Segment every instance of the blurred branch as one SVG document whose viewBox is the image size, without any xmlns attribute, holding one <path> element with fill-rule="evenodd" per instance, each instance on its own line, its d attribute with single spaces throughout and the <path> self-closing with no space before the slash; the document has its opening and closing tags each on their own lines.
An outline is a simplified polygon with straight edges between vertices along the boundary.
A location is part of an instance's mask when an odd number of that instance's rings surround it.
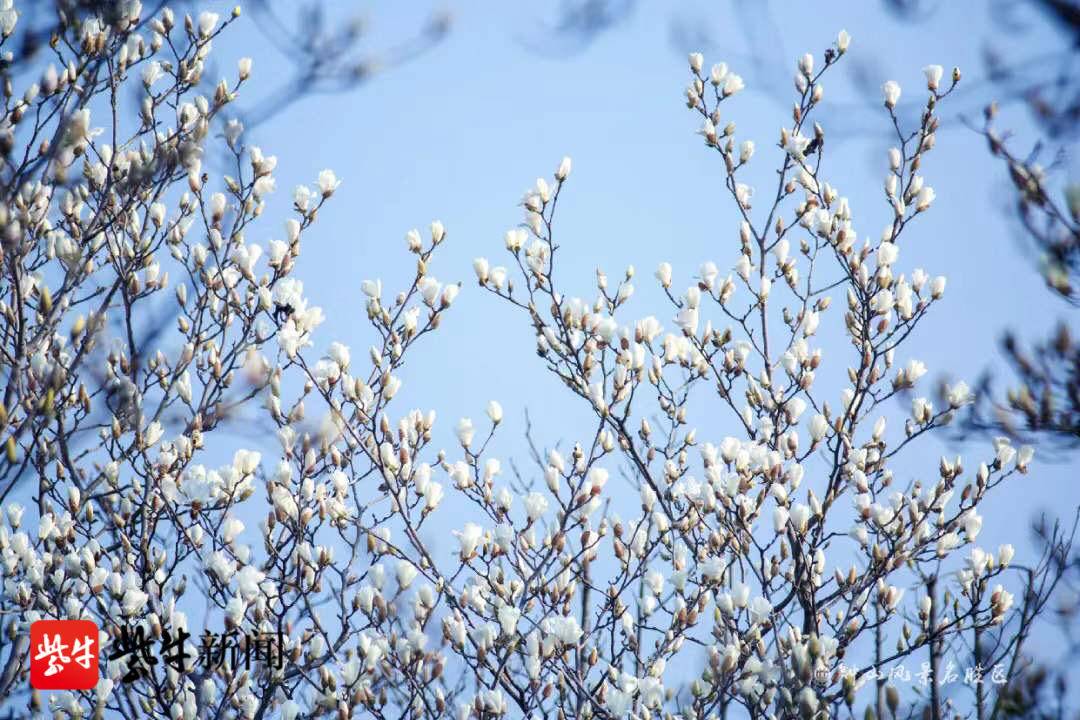
<svg viewBox="0 0 1080 720">
<path fill-rule="evenodd" d="M 451 15 L 446 12 L 436 13 L 410 35 L 381 49 L 368 48 L 369 32 L 365 21 L 357 15 L 342 20 L 335 12 L 337 4 L 314 0 L 303 3 L 278 3 L 271 0 L 251 0 L 243 6 L 253 19 L 260 35 L 289 60 L 293 68 L 266 97 L 249 107 L 232 109 L 244 126 L 249 130 L 307 97 L 355 90 L 377 74 L 400 66 L 420 56 L 445 39 L 451 28 Z M 22 71 L 31 65 L 65 25 L 76 19 L 99 16 L 109 18 L 117 15 L 127 3 L 114 0 L 53 0 L 26 4 L 14 38 L 12 56 L 3 63 Z M 141 16 L 153 17 L 168 3 L 160 0 L 146 3 Z M 179 11 L 199 9 L 197 0 L 178 0 L 172 3 Z M 298 12 L 294 20 L 283 19 L 282 12 L 286 8 Z"/>
<path fill-rule="evenodd" d="M 416 58 L 443 40 L 451 28 L 451 16 L 447 13 L 437 13 L 411 36 L 381 51 L 368 50 L 364 45 L 368 35 L 365 21 L 355 16 L 342 21 L 329 17 L 322 2 L 312 2 L 299 8 L 297 22 L 289 23 L 282 20 L 270 0 L 256 0 L 249 5 L 254 18 L 263 35 L 294 64 L 292 75 L 264 99 L 248 109 L 241 111 L 240 119 L 249 130 L 293 104 L 309 96 L 352 91 L 365 83 L 375 74 L 399 66 Z"/>
<path fill-rule="evenodd" d="M 1004 400 L 995 401 L 991 376 L 984 377 L 982 399 L 969 421 L 969 428 L 1001 430 L 1014 435 L 1020 432 L 1038 432 L 1065 442 L 1070 447 L 1080 443 L 1080 350 L 1066 321 L 1062 321 L 1051 336 L 1028 349 L 1011 329 L 1002 338 L 1002 349 L 1017 381 Z M 1048 172 L 1038 162 L 1040 146 L 1022 158 L 1007 147 L 1008 136 L 999 134 L 993 126 L 996 106 L 986 109 L 984 126 L 978 131 L 988 140 L 990 152 L 1007 166 L 1014 196 L 1010 211 L 1016 219 L 1024 244 L 1037 255 L 1040 272 L 1050 290 L 1075 308 L 1080 301 L 1080 187 L 1071 184 L 1062 191 L 1050 187 Z"/>
<path fill-rule="evenodd" d="M 631 15 L 637 0 L 563 0 L 551 23 L 539 23 L 538 32 L 532 37 L 522 40 L 523 44 L 533 52 L 553 56 L 572 56 L 584 51 L 601 34 L 619 26 Z"/>
</svg>

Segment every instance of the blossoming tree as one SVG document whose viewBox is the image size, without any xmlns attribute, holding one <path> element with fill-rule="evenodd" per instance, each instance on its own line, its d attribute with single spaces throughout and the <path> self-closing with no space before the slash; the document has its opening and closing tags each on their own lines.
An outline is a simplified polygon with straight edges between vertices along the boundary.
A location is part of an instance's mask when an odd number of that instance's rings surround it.
<svg viewBox="0 0 1080 720">
<path fill-rule="evenodd" d="M 16 90 L 27 69 L 3 67 L 0 315 L 2 483 L 0 697 L 5 707 L 77 717 L 261 718 L 266 717 L 844 717 L 865 705 L 880 717 L 922 707 L 942 718 L 949 704 L 935 689 L 955 640 L 970 639 L 982 668 L 1014 664 L 1056 578 L 1051 562 L 1028 568 L 1018 608 L 1006 584 L 1013 548 L 981 549 L 979 505 L 997 486 L 1027 469 L 1032 452 L 1000 441 L 972 465 L 943 457 L 918 481 L 892 468 L 972 398 L 963 383 L 951 388 L 945 408 L 913 393 L 926 369 L 904 345 L 945 292 L 945 280 L 901 263 L 915 220 L 935 199 L 919 172 L 934 144 L 937 103 L 951 92 L 938 67 L 928 67 L 926 107 L 918 127 L 897 130 L 884 181 L 886 228 L 877 240 L 858 240 L 849 203 L 824 177 L 825 131 L 810 119 L 823 97 L 821 78 L 848 50 L 846 32 L 823 55 L 799 60 L 791 126 L 780 131 L 777 182 L 762 204 L 741 177 L 755 146 L 721 125 L 719 108 L 743 87 L 739 75 L 691 55 L 687 105 L 702 118 L 705 147 L 717 155 L 725 193 L 738 214 L 731 275 L 706 262 L 683 293 L 666 263 L 656 273 L 675 320 L 628 316 L 634 269 L 612 285 L 601 271 L 591 301 L 558 289 L 554 211 L 572 170 L 568 158 L 524 198 L 525 221 L 506 234 L 507 263 L 474 262 L 479 286 L 520 311 L 534 330 L 541 363 L 590 410 L 593 430 L 567 452 L 546 454 L 538 481 L 517 497 L 487 446 L 501 424 L 503 407 L 491 401 L 484 421 L 459 420 L 453 450 L 433 446 L 434 411 L 402 408 L 400 369 L 424 336 L 434 333 L 460 290 L 429 272 L 447 231 L 438 222 L 405 238 L 416 267 L 404 289 L 389 294 L 377 279 L 362 283 L 370 349 L 357 359 L 342 341 L 312 353 L 323 312 L 309 304 L 294 273 L 303 237 L 339 184 L 331 170 L 296 191 L 281 241 L 259 219 L 274 185 L 275 158 L 243 144 L 239 130 L 210 134 L 251 72 L 250 60 L 211 88 L 203 78 L 212 45 L 235 17 L 154 15 L 132 2 L 109 5 L 122 10 L 65 21 L 40 76 Z M 45 694 L 27 689 L 30 625 L 38 619 L 94 620 L 104 662 L 94 690 Z M 233 632 L 279 635 L 283 661 L 192 663 L 200 631 L 218 622 Z M 273 427 L 277 451 L 240 449 L 228 420 L 239 416 Z M 927 663 L 929 697 L 911 694 L 879 672 L 907 659 Z M 998 713 L 1000 693 L 978 684 L 972 705 L 981 719 Z M 134 633 L 173 652 L 160 664 L 127 647 Z M 457 527 L 452 550 L 426 540 L 436 515 Z M 613 496 L 608 480 L 623 467 L 638 489 L 630 500 Z M 227 173 L 212 177 L 201 157 L 222 148 L 233 158 Z M 146 310 L 168 302 L 176 323 L 147 329 Z M 847 340 L 825 351 L 817 339 L 834 317 Z M 9 0 L 0 13 L 5 38 L 19 18 Z M 901 88 L 885 84 L 885 108 L 890 117 Z M 140 97 L 130 113 L 123 92 L 133 86 Z M 910 416 L 895 420 L 901 396 Z"/>
</svg>

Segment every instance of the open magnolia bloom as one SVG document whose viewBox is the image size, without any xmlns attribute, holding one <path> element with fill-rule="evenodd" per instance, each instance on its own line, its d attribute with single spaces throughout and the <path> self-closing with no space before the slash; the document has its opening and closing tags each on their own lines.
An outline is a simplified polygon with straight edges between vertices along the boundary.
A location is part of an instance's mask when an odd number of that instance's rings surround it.
<svg viewBox="0 0 1080 720">
<path fill-rule="evenodd" d="M 823 54 L 798 60 L 793 123 L 779 133 L 777 186 L 754 192 L 742 170 L 764 154 L 719 116 L 745 85 L 734 71 L 692 54 L 687 98 L 737 217 L 729 253 L 704 263 L 681 294 L 675 269 L 665 262 L 655 275 L 669 306 L 631 317 L 633 267 L 612 284 L 601 270 L 589 299 L 556 286 L 555 207 L 572 174 L 569 158 L 524 196 L 525 222 L 506 233 L 504 265 L 480 258 L 473 264 L 479 286 L 528 318 L 542 365 L 590 410 L 592 430 L 564 452 L 545 452 L 530 486 L 519 492 L 488 445 L 504 418 L 499 402 L 447 426 L 451 449 L 433 447 L 434 410 L 402 406 L 402 367 L 452 307 L 461 286 L 432 276 L 436 250 L 449 236 L 441 222 L 405 236 L 411 274 L 396 293 L 374 278 L 357 286 L 367 336 L 337 340 L 317 336 L 325 314 L 309 302 L 297 270 L 303 236 L 342 183 L 330 169 L 292 193 L 292 213 L 277 238 L 262 220 L 277 158 L 244 143 L 242 129 L 222 115 L 254 69 L 241 59 L 236 76 L 202 92 L 212 44 L 239 14 L 143 17 L 139 2 L 119 2 L 106 13 L 66 18 L 54 47 L 59 59 L 16 90 L 12 76 L 0 121 L 3 254 L 0 294 L 2 492 L 0 706 L 73 717 L 265 718 L 354 717 L 847 717 L 853 704 L 899 709 L 929 702 L 887 682 L 888 669 L 906 663 L 936 688 L 957 639 L 975 640 L 975 659 L 987 674 L 1016 657 L 1032 612 L 1045 604 L 1050 563 L 1040 565 L 1022 586 L 1006 574 L 1014 549 L 978 547 L 984 497 L 1031 462 L 1031 451 L 1000 440 L 973 464 L 942 457 L 913 474 L 893 468 L 918 445 L 973 399 L 961 382 L 937 399 L 920 392 L 927 369 L 905 346 L 945 292 L 946 281 L 917 268 L 909 225 L 936 200 L 920 173 L 934 144 L 937 105 L 957 85 L 929 67 L 927 101 L 917 127 L 904 130 L 893 111 L 901 88 L 887 82 L 883 105 L 898 134 L 886 168 L 883 234 L 860 240 L 848 201 L 822 174 L 826 132 L 811 119 L 824 96 L 820 79 L 848 50 L 846 32 Z M 35 621 L 79 619 L 96 624 L 101 676 L 95 685 L 46 694 L 28 688 Z M 255 448 L 238 440 L 238 424 L 272 440 Z M 5 39 L 19 19 L 10 2 L 0 7 Z M 138 93 L 130 118 L 119 89 Z M 623 474 L 636 485 L 631 494 L 613 489 Z M 1012 597 L 1027 593 L 1019 617 Z"/>
</svg>

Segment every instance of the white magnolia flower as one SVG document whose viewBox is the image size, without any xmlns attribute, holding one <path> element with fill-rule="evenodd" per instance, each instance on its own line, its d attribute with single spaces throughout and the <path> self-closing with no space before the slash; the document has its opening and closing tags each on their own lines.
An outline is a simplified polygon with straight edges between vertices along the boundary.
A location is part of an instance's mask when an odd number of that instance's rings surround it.
<svg viewBox="0 0 1080 720">
<path fill-rule="evenodd" d="M 752 157 L 755 150 L 755 143 L 751 140 L 746 140 L 740 144 L 740 154 L 739 159 L 740 163 L 747 163 Z"/>
<path fill-rule="evenodd" d="M 21 505 L 17 503 L 9 503 L 6 507 L 6 514 L 11 528 L 16 530 L 20 527 L 25 508 Z"/>
<path fill-rule="evenodd" d="M 850 34 L 845 30 L 841 30 L 838 35 L 837 42 L 837 46 L 840 53 L 842 54 L 847 51 L 850 43 Z"/>
<path fill-rule="evenodd" d="M 280 712 L 282 720 L 296 720 L 301 710 L 300 704 L 290 698 L 281 704 Z"/>
<path fill-rule="evenodd" d="M 915 359 L 911 359 L 905 367 L 905 377 L 909 382 L 914 383 L 926 374 L 927 368 L 924 363 Z"/>
<path fill-rule="evenodd" d="M 787 421 L 793 425 L 798 422 L 799 418 L 805 410 L 807 406 L 806 401 L 802 398 L 797 396 L 789 399 L 783 406 Z"/>
<path fill-rule="evenodd" d="M 697 308 L 685 307 L 679 311 L 674 319 L 675 324 L 679 326 L 687 335 L 694 336 L 698 333 L 699 315 Z"/>
<path fill-rule="evenodd" d="M 482 284 L 486 283 L 490 274 L 490 266 L 487 260 L 483 257 L 474 259 L 473 264 L 473 268 L 477 277 L 478 281 Z"/>
<path fill-rule="evenodd" d="M 885 106 L 891 109 L 895 107 L 901 95 L 901 88 L 899 84 L 891 80 L 885 83 L 882 87 L 882 90 Z"/>
<path fill-rule="evenodd" d="M 937 90 L 941 79 L 943 75 L 943 67 L 940 65 L 929 65 L 923 68 L 923 70 L 927 80 L 927 85 L 929 90 L 933 91 Z"/>
<path fill-rule="evenodd" d="M 212 34 L 219 20 L 219 14 L 207 11 L 200 14 L 198 20 L 198 29 L 201 37 L 206 38 Z"/>
<path fill-rule="evenodd" d="M 141 76 L 143 84 L 148 88 L 150 87 L 162 77 L 163 73 L 160 63 L 156 61 L 150 61 L 144 68 Z"/>
<path fill-rule="evenodd" d="M 960 381 L 947 389 L 947 398 L 949 403 L 952 408 L 959 408 L 972 402 L 974 397 L 968 385 L 964 381 Z"/>
<path fill-rule="evenodd" d="M 767 621 L 771 615 L 773 608 L 772 604 L 766 598 L 758 596 L 754 599 L 750 606 L 751 621 L 758 624 Z"/>
<path fill-rule="evenodd" d="M 331 343 L 328 353 L 329 358 L 343 371 L 347 370 L 351 361 L 351 355 L 348 346 L 336 341 Z"/>
<path fill-rule="evenodd" d="M 229 517 L 223 522 L 220 530 L 222 541 L 227 544 L 231 544 L 244 529 L 244 523 L 235 517 Z"/>
<path fill-rule="evenodd" d="M 576 645 L 583 635 L 583 631 L 578 623 L 576 617 L 572 616 L 549 616 L 540 624 L 544 632 L 554 637 L 562 643 L 566 645 Z"/>
<path fill-rule="evenodd" d="M 789 519 L 789 513 L 786 508 L 779 506 L 774 510 L 773 516 L 774 530 L 778 534 L 784 531 Z"/>
<path fill-rule="evenodd" d="M 1008 466 L 1017 456 L 1017 450 L 1011 446 L 1006 438 L 999 438 L 996 444 L 996 460 L 1001 467 Z"/>
<path fill-rule="evenodd" d="M 471 418 L 463 417 L 458 422 L 455 429 L 456 434 L 459 441 L 464 447 L 469 447 L 473 440 L 475 431 Z"/>
<path fill-rule="evenodd" d="M 985 571 L 989 562 L 993 558 L 981 548 L 975 547 L 971 549 L 968 559 L 968 564 L 974 577 L 980 577 Z"/>
<path fill-rule="evenodd" d="M 955 532 L 949 532 L 941 537 L 938 541 L 936 546 L 936 550 L 938 557 L 943 557 L 960 544 L 960 538 Z"/>
<path fill-rule="evenodd" d="M 967 541 L 974 541 L 977 537 L 981 530 L 983 518 L 973 509 L 966 511 L 962 519 L 962 524 Z"/>
<path fill-rule="evenodd" d="M 724 81 L 722 93 L 724 97 L 727 97 L 735 94 L 742 90 L 745 86 L 743 79 L 738 75 L 734 73 L 728 73 Z"/>
<path fill-rule="evenodd" d="M 401 590 L 405 590 L 409 588 L 417 576 L 418 572 L 415 566 L 410 561 L 402 560 L 398 564 L 396 570 L 396 574 L 398 585 Z"/>
<path fill-rule="evenodd" d="M 306 214 L 313 208 L 314 194 L 308 186 L 304 185 L 298 185 L 294 188 L 293 195 L 293 201 L 297 209 Z"/>
<path fill-rule="evenodd" d="M 516 632 L 517 625 L 522 613 L 515 606 L 508 604 L 504 604 L 499 609 L 497 614 L 500 626 L 504 635 L 509 636 L 513 636 Z"/>
<path fill-rule="evenodd" d="M 723 578 L 727 565 L 721 557 L 717 556 L 709 556 L 701 565 L 701 572 L 703 577 L 714 582 L 720 582 Z"/>
<path fill-rule="evenodd" d="M 239 596 L 233 596 L 227 603 L 225 609 L 225 615 L 227 620 L 234 626 L 239 626 L 243 620 L 246 609 L 246 602 Z"/>
<path fill-rule="evenodd" d="M 662 262 L 659 266 L 655 274 L 656 278 L 660 281 L 662 287 L 667 288 L 671 287 L 672 275 L 672 266 L 666 262 Z"/>
<path fill-rule="evenodd" d="M 1024 472 L 1033 458 L 1034 454 L 1034 448 L 1029 445 L 1022 445 L 1017 453 L 1016 462 L 1016 467 Z"/>
<path fill-rule="evenodd" d="M 607 690 L 605 698 L 605 706 L 608 712 L 615 718 L 629 717 L 633 709 L 633 697 L 631 693 L 610 687 Z"/>
<path fill-rule="evenodd" d="M 483 532 L 482 528 L 474 523 L 466 523 L 462 531 L 454 531 L 454 535 L 458 537 L 460 545 L 460 552 L 462 559 L 469 559 L 474 555 L 483 536 Z"/>
<path fill-rule="evenodd" d="M 737 200 L 740 206 L 746 209 L 750 209 L 751 205 L 751 201 L 754 191 L 752 187 L 743 183 L 737 183 L 735 191 Z"/>
<path fill-rule="evenodd" d="M 149 448 L 157 444 L 163 435 L 164 429 L 161 423 L 157 421 L 152 421 L 147 427 L 143 435 L 143 447 Z"/>
<path fill-rule="evenodd" d="M 726 63 L 721 62 L 712 66 L 710 70 L 710 81 L 714 87 L 719 87 L 724 81 L 728 73 L 728 68 Z"/>
<path fill-rule="evenodd" d="M 912 418 L 917 423 L 924 423 L 929 422 L 933 415 L 933 405 L 926 398 L 920 397 L 912 398 Z"/>
<path fill-rule="evenodd" d="M 329 169 L 323 169 L 318 176 L 318 185 L 321 193 L 324 198 L 331 197 L 341 182 L 336 176 L 333 170 Z"/>
<path fill-rule="evenodd" d="M 437 509 L 444 496 L 444 490 L 442 484 L 432 481 L 424 492 L 425 504 L 426 508 L 431 511 Z"/>
<path fill-rule="evenodd" d="M 460 283 L 456 283 L 445 286 L 441 298 L 441 307 L 445 308 L 451 306 L 460 291 Z"/>
<path fill-rule="evenodd" d="M 998 564 L 1003 568 L 1008 566 L 1014 557 L 1015 551 L 1011 544 L 1002 544 L 998 550 Z"/>
<path fill-rule="evenodd" d="M 507 487 L 502 487 L 496 494 L 496 503 L 499 508 L 505 512 L 509 512 L 513 503 L 514 496 Z M 499 472 L 501 468 L 497 460 L 488 459 L 485 469 L 485 482 L 490 482 L 491 477 Z"/>
<path fill-rule="evenodd" d="M 933 202 L 936 196 L 932 187 L 925 186 L 920 189 L 916 199 L 916 212 L 921 212 L 927 210 Z"/>
<path fill-rule="evenodd" d="M 253 601 L 260 593 L 259 586 L 263 581 L 265 577 L 264 573 L 257 568 L 251 565 L 245 565 L 236 575 L 237 583 L 237 587 L 241 597 L 248 602 Z"/>
<path fill-rule="evenodd" d="M 361 284 L 361 289 L 365 295 L 372 299 L 377 299 L 381 297 L 382 289 L 381 280 L 378 279 L 374 280 L 364 280 Z"/>
<path fill-rule="evenodd" d="M 795 504 L 790 510 L 790 520 L 795 530 L 801 534 L 806 532 L 811 514 L 809 506 L 802 504 Z"/>
<path fill-rule="evenodd" d="M 13 0 L 3 0 L 0 4 L 0 33 L 5 38 L 11 35 L 17 23 L 19 13 L 14 8 L 14 4 Z"/>
<path fill-rule="evenodd" d="M 561 161 L 559 166 L 556 171 L 555 176 L 558 181 L 562 182 L 567 179 L 571 172 L 572 162 L 570 157 L 566 156 Z"/>
<path fill-rule="evenodd" d="M 506 232 L 504 238 L 506 249 L 515 254 L 519 252 L 528 238 L 528 234 L 526 230 L 522 228 L 515 228 Z"/>
<path fill-rule="evenodd" d="M 541 517 L 548 509 L 548 500 L 544 495 L 538 492 L 531 492 L 525 498 L 524 503 L 528 519 L 534 521 Z"/>
<path fill-rule="evenodd" d="M 217 577 L 222 584 L 228 584 L 235 573 L 237 564 L 222 551 L 219 550 L 214 552 L 206 562 L 206 568 Z"/>
<path fill-rule="evenodd" d="M 430 224 L 430 231 L 433 242 L 436 245 L 442 242 L 445 236 L 445 228 L 442 222 L 437 219 Z"/>
<path fill-rule="evenodd" d="M 900 167 L 903 160 L 902 154 L 898 148 L 894 147 L 889 149 L 888 154 L 890 169 L 897 171 Z"/>
<path fill-rule="evenodd" d="M 148 594 L 134 587 L 128 587 L 124 593 L 122 603 L 122 611 L 125 617 L 130 617 L 139 614 L 147 605 L 149 598 Z"/>
<path fill-rule="evenodd" d="M 1013 594 L 1005 590 L 1002 585 L 998 584 L 995 587 L 991 595 L 991 603 L 996 621 L 1000 622 L 1004 615 L 1011 607 L 1014 601 Z"/>
</svg>

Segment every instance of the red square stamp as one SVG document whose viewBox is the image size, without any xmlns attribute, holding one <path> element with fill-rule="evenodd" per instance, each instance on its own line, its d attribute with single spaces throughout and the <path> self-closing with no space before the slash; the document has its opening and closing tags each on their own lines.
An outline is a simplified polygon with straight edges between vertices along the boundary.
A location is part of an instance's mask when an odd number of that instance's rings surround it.
<svg viewBox="0 0 1080 720">
<path fill-rule="evenodd" d="M 30 676 L 32 688 L 43 690 L 89 690 L 94 688 L 99 680 L 99 667 L 98 628 L 91 620 L 41 620 L 30 624 Z"/>
</svg>

